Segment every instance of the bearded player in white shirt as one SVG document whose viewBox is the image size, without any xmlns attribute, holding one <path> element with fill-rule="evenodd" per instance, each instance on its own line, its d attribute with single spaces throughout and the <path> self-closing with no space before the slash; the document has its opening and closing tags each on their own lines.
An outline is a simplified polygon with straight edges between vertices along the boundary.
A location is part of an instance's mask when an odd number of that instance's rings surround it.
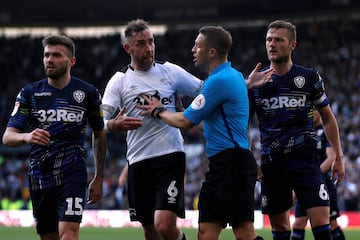
<svg viewBox="0 0 360 240">
<path fill-rule="evenodd" d="M 185 218 L 184 196 L 185 154 L 183 143 L 183 138 L 179 129 L 170 126 L 159 119 L 148 116 L 141 116 L 137 104 L 148 104 L 140 95 L 144 94 L 150 98 L 155 97 L 163 104 L 168 111 L 176 111 L 176 94 L 191 96 L 196 96 L 203 82 L 177 65 L 168 62 L 162 63 L 154 61 L 155 51 L 154 35 L 149 28 L 148 22 L 138 19 L 128 23 L 125 32 L 124 50 L 132 57 L 130 64 L 114 74 L 107 84 L 102 101 L 103 105 L 105 126 L 108 131 L 127 130 L 127 158 L 129 166 L 128 174 L 129 208 L 131 220 L 141 222 L 146 240 L 186 240 L 185 235 L 177 228 L 176 221 L 177 217 Z M 113 115 L 119 108 L 120 112 L 113 118 Z"/>
</svg>

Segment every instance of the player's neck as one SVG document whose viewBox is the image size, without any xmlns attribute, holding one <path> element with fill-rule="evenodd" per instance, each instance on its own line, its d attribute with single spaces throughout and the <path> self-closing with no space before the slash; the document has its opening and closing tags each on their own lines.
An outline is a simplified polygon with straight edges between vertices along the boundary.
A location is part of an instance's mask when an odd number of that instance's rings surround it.
<svg viewBox="0 0 360 240">
<path fill-rule="evenodd" d="M 285 74 L 290 71 L 291 68 L 293 64 L 291 60 L 287 60 L 289 61 L 279 63 L 273 62 L 271 62 L 271 66 L 269 67 L 273 67 L 271 68 L 275 69 L 276 75 L 280 75 L 281 76 Z"/>
<path fill-rule="evenodd" d="M 226 58 L 215 58 L 217 59 L 213 59 L 213 61 L 210 61 L 208 69 L 207 73 L 208 71 L 208 75 L 209 74 L 216 68 L 220 65 L 228 61 L 227 60 Z"/>
<path fill-rule="evenodd" d="M 65 75 L 63 76 L 62 76 L 56 79 L 50 78 L 48 76 L 48 81 L 49 85 L 50 85 L 55 88 L 60 89 L 62 89 L 68 85 L 70 81 L 71 77 L 70 75 Z"/>
<path fill-rule="evenodd" d="M 150 64 L 140 64 L 134 61 L 131 61 L 130 66 L 133 70 L 142 71 L 147 71 L 153 67 L 155 63 L 154 62 Z"/>
</svg>

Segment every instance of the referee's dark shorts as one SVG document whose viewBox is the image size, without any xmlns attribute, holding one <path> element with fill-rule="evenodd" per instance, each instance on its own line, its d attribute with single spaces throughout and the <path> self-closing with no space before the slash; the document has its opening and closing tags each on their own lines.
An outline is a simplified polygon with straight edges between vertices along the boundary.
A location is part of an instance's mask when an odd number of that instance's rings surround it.
<svg viewBox="0 0 360 240">
<path fill-rule="evenodd" d="M 206 174 L 206 178 L 201 189 L 199 199 L 199 222 L 221 222 L 224 228 L 228 225 L 235 226 L 243 222 L 249 221 L 254 222 L 254 190 L 257 177 L 257 165 L 252 153 L 248 149 L 234 148 L 225 150 L 209 158 L 209 170 Z"/>
</svg>

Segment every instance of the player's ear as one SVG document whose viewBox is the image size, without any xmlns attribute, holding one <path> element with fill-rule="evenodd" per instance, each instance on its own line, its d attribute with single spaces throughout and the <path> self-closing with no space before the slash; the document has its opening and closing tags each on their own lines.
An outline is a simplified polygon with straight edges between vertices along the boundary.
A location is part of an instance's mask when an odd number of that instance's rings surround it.
<svg viewBox="0 0 360 240">
<path fill-rule="evenodd" d="M 123 46 L 124 50 L 129 54 L 130 54 L 130 45 L 126 43 L 124 43 Z"/>
<path fill-rule="evenodd" d="M 76 59 L 77 58 L 74 57 L 70 58 L 70 63 L 71 67 L 75 65 L 76 61 Z"/>
<path fill-rule="evenodd" d="M 214 57 L 217 53 L 216 49 L 214 48 L 210 48 L 208 52 L 209 56 Z"/>
</svg>

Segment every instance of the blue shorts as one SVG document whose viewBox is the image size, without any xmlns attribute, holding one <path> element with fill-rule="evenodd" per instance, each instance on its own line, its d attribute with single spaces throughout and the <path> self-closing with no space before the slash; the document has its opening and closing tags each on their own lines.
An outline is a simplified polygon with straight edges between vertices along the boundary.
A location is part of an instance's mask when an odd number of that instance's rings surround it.
<svg viewBox="0 0 360 240">
<path fill-rule="evenodd" d="M 324 175 L 327 188 L 329 193 L 330 203 L 330 220 L 334 220 L 340 216 L 340 213 L 338 204 L 337 193 L 337 189 L 334 183 L 330 178 L 329 173 L 325 173 Z M 302 217 L 307 216 L 305 209 L 303 209 L 298 201 L 296 201 L 294 208 L 294 213 L 295 217 Z"/>
<path fill-rule="evenodd" d="M 293 205 L 293 191 L 294 191 L 301 206 L 305 209 L 321 206 L 329 206 L 329 196 L 323 174 L 320 169 L 320 166 L 316 154 L 315 146 L 309 145 L 305 145 L 289 153 L 277 154 L 263 156 L 261 169 L 264 176 L 262 184 L 262 210 L 264 214 L 280 214 L 290 209 Z"/>
<path fill-rule="evenodd" d="M 130 221 L 138 221 L 144 224 L 153 224 L 155 210 L 167 210 L 175 212 L 179 218 L 185 218 L 184 189 L 185 166 L 186 162 L 185 157 L 185 153 L 181 152 L 176 152 L 174 153 L 165 155 L 145 160 L 129 165 L 128 174 L 128 191 L 129 207 Z"/>
<path fill-rule="evenodd" d="M 257 167 L 256 162 L 251 152 L 247 149 L 236 148 L 225 150 L 209 158 L 209 170 L 206 174 L 206 178 L 201 189 L 199 199 L 199 222 L 220 222 L 224 228 L 227 224 L 234 226 L 244 222 L 253 222 L 255 205 L 254 196 L 254 192 L 257 176 Z"/>
<path fill-rule="evenodd" d="M 37 234 L 45 234 L 54 232 L 58 232 L 58 227 L 59 221 L 76 222 L 81 222 L 86 194 L 86 181 L 73 181 L 63 185 L 49 189 L 35 190 L 30 190 L 31 198 L 33 206 L 33 214 L 36 221 Z"/>
</svg>

